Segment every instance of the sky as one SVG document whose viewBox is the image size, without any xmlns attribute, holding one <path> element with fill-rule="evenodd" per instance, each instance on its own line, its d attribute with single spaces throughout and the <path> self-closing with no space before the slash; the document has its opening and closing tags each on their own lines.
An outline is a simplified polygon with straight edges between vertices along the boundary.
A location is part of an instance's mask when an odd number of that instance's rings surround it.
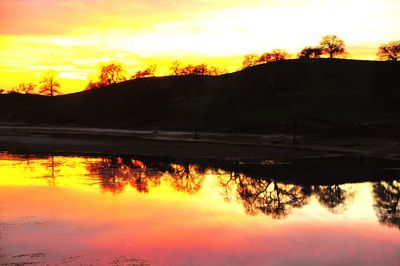
<svg viewBox="0 0 400 266">
<path fill-rule="evenodd" d="M 129 75 L 152 64 L 158 64 L 158 75 L 166 75 L 173 61 L 179 60 L 186 64 L 206 63 L 233 71 L 241 66 L 243 55 L 250 53 L 264 53 L 276 48 L 287 49 L 294 57 L 304 46 L 317 45 L 321 37 L 328 34 L 334 34 L 345 41 L 350 58 L 375 60 L 378 46 L 400 38 L 400 1 L 396 0 L 221 0 L 177 0 L 173 1 L 159 0 L 56 0 L 0 0 L 0 89 L 8 90 L 23 82 L 38 83 L 45 72 L 50 70 L 58 72 L 62 92 L 67 93 L 82 90 L 90 80 L 96 79 L 99 65 L 113 61 L 123 63 Z"/>
</svg>

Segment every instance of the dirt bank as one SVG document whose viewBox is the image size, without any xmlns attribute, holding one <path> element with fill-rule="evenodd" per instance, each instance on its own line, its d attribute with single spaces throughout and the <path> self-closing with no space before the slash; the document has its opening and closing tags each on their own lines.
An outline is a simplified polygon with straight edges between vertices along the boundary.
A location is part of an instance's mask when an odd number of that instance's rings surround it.
<svg viewBox="0 0 400 266">
<path fill-rule="evenodd" d="M 221 159 L 225 160 L 248 159 L 292 159 L 306 157 L 339 156 L 344 155 L 348 156 L 373 157 L 396 159 L 400 159 L 400 145 L 398 140 L 379 138 L 344 138 L 338 139 L 325 137 L 307 136 L 301 136 L 297 144 L 293 145 L 289 137 L 280 135 L 232 134 L 218 133 L 149 131 L 85 128 L 49 127 L 5 126 L 0 126 L 0 150 L 9 152 L 30 153 L 45 153 L 79 155 L 145 155 L 165 157 Z"/>
</svg>

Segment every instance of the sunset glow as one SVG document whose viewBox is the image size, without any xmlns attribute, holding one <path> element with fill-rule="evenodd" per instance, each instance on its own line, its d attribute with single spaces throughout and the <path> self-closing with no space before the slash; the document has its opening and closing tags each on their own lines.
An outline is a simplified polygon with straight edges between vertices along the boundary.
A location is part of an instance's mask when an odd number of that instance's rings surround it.
<svg viewBox="0 0 400 266">
<path fill-rule="evenodd" d="M 88 82 L 96 77 L 99 64 L 111 61 L 124 63 L 129 75 L 152 64 L 158 64 L 157 75 L 166 75 L 173 60 L 180 60 L 186 64 L 206 63 L 233 71 L 240 67 L 243 55 L 249 53 L 263 53 L 275 48 L 287 49 L 292 55 L 296 55 L 304 46 L 317 44 L 322 35 L 336 34 L 346 42 L 346 46 L 351 58 L 360 59 L 375 59 L 377 50 L 380 44 L 396 39 L 400 34 L 400 2 L 391 0 L 270 0 L 266 1 L 256 0 L 243 1 L 233 0 L 212 1 L 208 0 L 147 1 L 141 0 L 128 1 L 84 0 L 62 0 L 58 1 L 42 0 L 0 0 L 0 89 L 9 90 L 22 82 L 38 83 L 41 75 L 48 70 L 58 71 L 62 91 L 66 93 L 82 90 Z"/>
</svg>

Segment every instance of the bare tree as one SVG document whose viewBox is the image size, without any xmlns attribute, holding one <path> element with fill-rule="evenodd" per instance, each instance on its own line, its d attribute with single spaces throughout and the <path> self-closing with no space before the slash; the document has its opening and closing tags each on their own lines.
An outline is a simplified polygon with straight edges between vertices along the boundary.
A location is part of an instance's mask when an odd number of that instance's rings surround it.
<svg viewBox="0 0 400 266">
<path fill-rule="evenodd" d="M 393 41 L 388 43 L 380 45 L 377 55 L 379 60 L 392 61 L 396 61 L 400 60 L 400 41 Z"/>
<path fill-rule="evenodd" d="M 345 45 L 344 41 L 340 39 L 335 35 L 327 35 L 322 37 L 320 42 L 319 44 L 324 54 L 328 54 L 329 58 L 333 58 L 346 55 L 345 46 Z"/>
<path fill-rule="evenodd" d="M 53 71 L 47 71 L 43 76 L 40 82 L 40 88 L 39 92 L 42 94 L 50 96 L 55 96 L 55 95 L 60 93 L 59 88 L 60 90 L 60 84 L 56 78 L 57 77 L 57 73 Z"/>
</svg>

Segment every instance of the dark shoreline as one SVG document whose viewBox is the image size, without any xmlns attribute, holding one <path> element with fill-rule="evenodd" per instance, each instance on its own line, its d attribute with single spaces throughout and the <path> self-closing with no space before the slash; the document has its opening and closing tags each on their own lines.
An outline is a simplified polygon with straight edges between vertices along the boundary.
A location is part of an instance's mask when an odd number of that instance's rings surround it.
<svg viewBox="0 0 400 266">
<path fill-rule="evenodd" d="M 34 126 L 0 125 L 0 151 L 69 154 L 86 155 L 142 155 L 166 157 L 226 159 L 259 159 L 264 160 L 271 159 L 294 159 L 306 157 L 347 156 L 358 157 L 392 159 L 400 159 L 400 142 L 398 138 L 376 137 L 359 137 L 307 135 L 298 135 L 296 144 L 292 143 L 291 135 L 273 134 L 240 134 L 213 132 L 166 131 L 158 130 L 133 130 L 94 128 Z"/>
<path fill-rule="evenodd" d="M 0 152 L 17 155 L 48 156 L 75 156 L 112 158 L 119 157 L 139 159 L 149 163 L 154 162 L 194 164 L 198 164 L 231 172 L 240 172 L 255 178 L 275 178 L 283 182 L 308 184 L 319 183 L 340 183 L 374 181 L 378 181 L 382 179 L 396 179 L 400 177 L 400 146 L 397 140 L 385 139 L 374 139 L 359 138 L 346 140 L 347 145 L 343 145 L 343 140 L 333 139 L 317 140 L 304 138 L 304 142 L 293 146 L 289 140 L 280 140 L 280 135 L 246 135 L 211 133 L 199 133 L 201 140 L 195 140 L 191 132 L 163 132 L 91 129 L 87 128 L 17 127 L 4 127 L 0 128 Z M 350 142 L 357 143 L 356 147 L 352 146 Z"/>
</svg>

